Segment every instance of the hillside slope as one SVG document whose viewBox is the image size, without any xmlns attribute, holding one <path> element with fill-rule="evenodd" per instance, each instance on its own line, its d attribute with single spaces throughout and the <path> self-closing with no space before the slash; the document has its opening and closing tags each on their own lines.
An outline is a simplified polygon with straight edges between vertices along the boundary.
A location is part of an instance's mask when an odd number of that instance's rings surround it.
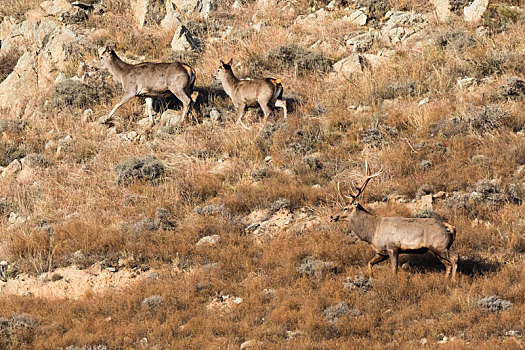
<svg viewBox="0 0 525 350">
<path fill-rule="evenodd" d="M 131 0 L 2 0 L 0 11 L 0 225 L 0 273 L 0 348 L 72 349 L 256 349 L 406 349 L 422 347 L 500 349 L 523 348 L 525 301 L 525 220 L 522 203 L 525 198 L 525 3 L 521 1 L 492 1 L 478 12 L 470 1 L 362 0 L 351 1 Z M 458 229 L 453 249 L 460 257 L 457 282 L 444 281 L 444 268 L 432 254 L 401 257 L 399 276 L 392 276 L 387 262 L 377 265 L 375 280 L 362 276 L 374 251 L 341 224 L 329 224 L 329 216 L 345 204 L 337 192 L 338 181 L 344 193 L 363 178 L 366 162 L 384 173 L 370 182 L 361 204 L 384 216 L 443 217 Z M 104 118 L 121 97 L 121 86 L 106 72 L 93 68 L 100 48 L 111 44 L 126 63 L 184 61 L 196 69 L 197 119 L 180 122 L 181 106 L 175 101 L 156 100 L 156 125 L 149 126 L 142 98 L 136 98 L 121 107 L 112 121 Z M 235 109 L 213 76 L 221 61 L 231 59 L 237 76 L 281 78 L 289 112 L 286 121 L 279 110 L 264 126 L 260 109 L 250 109 L 245 118 L 249 131 L 235 125 Z"/>
</svg>

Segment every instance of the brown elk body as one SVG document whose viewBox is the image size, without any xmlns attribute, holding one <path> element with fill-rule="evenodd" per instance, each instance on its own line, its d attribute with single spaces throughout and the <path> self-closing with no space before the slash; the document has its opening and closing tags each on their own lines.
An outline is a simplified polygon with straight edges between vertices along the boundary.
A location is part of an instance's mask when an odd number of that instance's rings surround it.
<svg viewBox="0 0 525 350">
<path fill-rule="evenodd" d="M 221 65 L 217 71 L 216 77 L 220 80 L 225 91 L 232 101 L 237 111 L 237 124 L 241 124 L 245 128 L 247 128 L 242 119 L 246 111 L 247 107 L 255 106 L 259 105 L 263 111 L 265 122 L 275 107 L 279 107 L 283 108 L 285 119 L 287 115 L 286 101 L 282 99 L 283 88 L 279 79 L 268 78 L 252 80 L 243 80 L 239 79 L 235 76 L 231 67 L 232 59 L 227 64 L 221 61 Z"/>
<path fill-rule="evenodd" d="M 115 79 L 121 83 L 124 93 L 121 99 L 110 112 L 107 119 L 110 119 L 117 109 L 133 97 L 145 97 L 150 121 L 153 125 L 152 108 L 153 97 L 157 97 L 168 96 L 171 92 L 183 105 L 183 118 L 189 113 L 193 102 L 191 96 L 196 76 L 194 69 L 188 65 L 180 62 L 164 63 L 157 63 L 147 62 L 136 64 L 129 64 L 121 60 L 112 49 L 106 48 L 102 53 L 97 67 L 107 69 Z"/>
<path fill-rule="evenodd" d="M 377 253 L 368 263 L 369 274 L 372 275 L 372 266 L 389 258 L 394 274 L 398 269 L 398 255 L 402 253 L 409 254 L 421 254 L 431 250 L 446 267 L 446 277 L 451 276 L 454 281 L 456 273 L 458 256 L 449 251 L 455 239 L 456 232 L 455 227 L 440 219 L 429 218 L 382 217 L 370 213 L 357 202 L 358 197 L 364 190 L 369 180 L 382 172 L 368 176 L 356 195 L 350 194 L 351 201 L 350 207 L 346 207 L 340 212 L 331 216 L 330 222 L 347 221 L 350 230 L 356 234 L 360 239 L 370 244 Z"/>
</svg>

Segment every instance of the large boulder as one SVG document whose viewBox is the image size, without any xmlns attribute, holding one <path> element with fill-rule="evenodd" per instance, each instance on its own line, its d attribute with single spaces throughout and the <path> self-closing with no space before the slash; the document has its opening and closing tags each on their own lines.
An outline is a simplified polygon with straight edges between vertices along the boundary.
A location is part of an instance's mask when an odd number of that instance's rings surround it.
<svg viewBox="0 0 525 350">
<path fill-rule="evenodd" d="M 176 9 L 175 5 L 169 0 L 136 0 L 132 2 L 132 9 L 137 22 L 138 29 L 141 29 L 146 26 L 153 26 L 160 25 L 166 29 L 170 29 L 179 22 L 179 13 Z"/>
<path fill-rule="evenodd" d="M 452 13 L 450 9 L 450 0 L 432 0 L 437 16 L 438 20 L 441 22 L 448 22 L 450 19 Z"/>
<path fill-rule="evenodd" d="M 0 85 L 0 109 L 8 109 L 16 117 L 21 117 L 23 114 L 29 102 L 36 97 L 38 89 L 38 67 L 37 58 L 32 52 L 26 52 L 19 59 L 13 71 Z"/>
<path fill-rule="evenodd" d="M 475 0 L 472 4 L 464 8 L 464 17 L 466 22 L 475 24 L 479 22 L 487 9 L 489 1 L 487 0 Z"/>
<path fill-rule="evenodd" d="M 176 7 L 178 11 L 185 15 L 196 14 L 205 19 L 208 18 L 211 12 L 216 6 L 215 2 L 212 0 L 171 0 Z"/>
<path fill-rule="evenodd" d="M 171 44 L 172 49 L 175 51 L 199 51 L 201 48 L 201 43 L 198 38 L 192 36 L 188 29 L 184 25 L 180 24 L 176 30 L 173 38 Z"/>
</svg>

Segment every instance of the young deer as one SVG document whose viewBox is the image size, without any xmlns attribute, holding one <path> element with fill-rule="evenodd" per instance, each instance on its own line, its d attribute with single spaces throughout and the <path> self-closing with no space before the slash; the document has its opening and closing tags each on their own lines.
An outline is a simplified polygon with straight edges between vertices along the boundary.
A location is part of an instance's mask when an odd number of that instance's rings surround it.
<svg viewBox="0 0 525 350">
<path fill-rule="evenodd" d="M 217 71 L 216 78 L 220 80 L 225 91 L 232 101 L 237 111 L 237 124 L 241 124 L 244 128 L 249 129 L 241 120 L 244 115 L 247 107 L 259 105 L 262 109 L 264 114 L 264 123 L 275 107 L 279 107 L 283 108 L 285 119 L 287 116 L 286 101 L 282 99 L 283 88 L 280 80 L 271 78 L 251 80 L 240 80 L 234 74 L 231 67 L 233 60 L 232 58 L 228 63 L 224 63 L 221 59 L 221 65 Z"/>
<path fill-rule="evenodd" d="M 350 199 L 350 208 L 346 207 L 340 212 L 332 216 L 329 222 L 347 221 L 350 229 L 362 240 L 372 245 L 377 254 L 368 262 L 369 273 L 372 277 L 372 266 L 389 258 L 393 272 L 397 274 L 398 264 L 398 257 L 399 253 L 414 254 L 421 254 L 431 250 L 446 267 L 446 278 L 452 273 L 451 279 L 455 280 L 458 256 L 448 252 L 455 239 L 456 233 L 455 227 L 440 219 L 430 218 L 381 217 L 370 213 L 358 203 L 358 198 L 364 191 L 369 181 L 383 172 L 381 171 L 371 175 L 367 165 L 366 166 L 367 176 L 361 186 L 357 188 L 357 194 L 350 193 L 346 198 Z"/>
<path fill-rule="evenodd" d="M 189 113 L 193 103 L 191 97 L 196 76 L 194 69 L 188 65 L 180 62 L 166 63 L 155 63 L 147 62 L 136 64 L 128 64 L 121 60 L 116 54 L 113 49 L 106 47 L 102 52 L 97 64 L 98 68 L 104 68 L 108 70 L 114 78 L 121 83 L 124 93 L 121 99 L 110 112 L 107 118 L 109 120 L 118 108 L 135 96 L 142 97 L 146 97 L 146 101 L 148 113 L 151 124 L 154 124 L 152 113 L 152 107 L 153 97 L 167 96 L 171 93 L 183 103 L 183 118 Z"/>
</svg>

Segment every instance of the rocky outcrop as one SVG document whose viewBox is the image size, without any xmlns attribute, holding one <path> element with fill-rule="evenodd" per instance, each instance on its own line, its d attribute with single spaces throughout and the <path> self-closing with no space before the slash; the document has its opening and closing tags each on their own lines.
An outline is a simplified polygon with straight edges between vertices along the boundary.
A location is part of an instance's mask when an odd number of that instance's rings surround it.
<svg viewBox="0 0 525 350">
<path fill-rule="evenodd" d="M 11 26 L 9 32 L 2 41 L 0 53 L 8 52 L 23 47 L 26 51 L 19 59 L 13 71 L 0 85 L 0 107 L 8 110 L 16 117 L 24 116 L 26 109 L 30 110 L 36 96 L 52 87 L 60 73 L 67 71 L 72 58 L 81 57 L 82 50 L 89 45 L 82 35 L 63 24 L 52 19 L 41 20 L 31 19 Z M 41 5 L 51 13 L 63 13 L 65 6 L 61 7 L 55 2 L 45 2 Z"/>
</svg>

